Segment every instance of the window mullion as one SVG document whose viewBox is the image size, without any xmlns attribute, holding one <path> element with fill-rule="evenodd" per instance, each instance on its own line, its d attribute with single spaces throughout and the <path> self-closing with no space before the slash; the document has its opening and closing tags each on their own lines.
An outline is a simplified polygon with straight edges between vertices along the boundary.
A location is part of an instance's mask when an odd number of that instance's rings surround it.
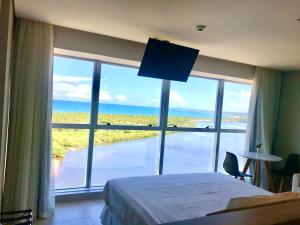
<svg viewBox="0 0 300 225">
<path fill-rule="evenodd" d="M 219 82 L 218 89 L 217 97 L 216 112 L 216 120 L 215 124 L 216 128 L 216 136 L 215 145 L 214 162 L 214 170 L 216 173 L 218 166 L 219 151 L 220 141 L 221 124 L 222 118 L 223 99 L 224 93 L 224 80 L 220 80 Z"/>
<path fill-rule="evenodd" d="M 170 85 L 170 81 L 168 80 L 163 80 L 161 96 L 160 115 L 160 121 L 161 133 L 160 148 L 159 167 L 159 174 L 161 175 L 163 172 L 164 155 L 165 139 L 166 131 L 168 124 L 168 109 L 169 105 Z"/>
<path fill-rule="evenodd" d="M 87 166 L 86 183 L 86 187 L 91 187 L 91 179 L 92 167 L 93 155 L 94 139 L 94 135 L 95 129 L 97 125 L 98 114 L 99 96 L 100 85 L 101 73 L 101 62 L 97 61 L 96 60 L 94 67 L 94 71 L 92 89 L 92 99 L 91 110 L 90 127 L 89 134 L 88 155 Z"/>
</svg>

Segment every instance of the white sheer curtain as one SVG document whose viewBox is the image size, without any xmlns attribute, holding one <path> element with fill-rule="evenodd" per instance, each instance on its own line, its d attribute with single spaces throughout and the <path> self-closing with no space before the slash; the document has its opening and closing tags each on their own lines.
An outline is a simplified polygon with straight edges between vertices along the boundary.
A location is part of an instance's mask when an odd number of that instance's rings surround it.
<svg viewBox="0 0 300 225">
<path fill-rule="evenodd" d="M 45 218 L 53 215 L 54 203 L 54 197 L 52 196 L 51 173 L 51 126 L 52 82 L 53 35 L 53 26 L 48 24 L 21 19 L 17 19 L 14 34 L 14 47 L 12 59 L 12 69 L 11 92 L 8 136 L 7 161 L 4 191 L 4 210 L 11 210 L 32 209 L 35 217 Z"/>
<path fill-rule="evenodd" d="M 249 112 L 247 135 L 247 146 L 246 146 L 249 151 L 256 151 L 255 145 L 256 141 L 257 140 L 262 142 L 262 151 L 266 153 L 271 153 L 274 135 L 277 119 L 279 100 L 280 96 L 281 82 L 281 72 L 276 70 L 269 69 L 258 67 L 256 67 L 254 75 L 254 81 L 251 98 Z M 266 187 L 265 179 L 262 179 L 262 186 Z M 263 169 L 265 167 L 260 167 Z M 265 176 L 261 177 L 264 178 Z"/>
</svg>

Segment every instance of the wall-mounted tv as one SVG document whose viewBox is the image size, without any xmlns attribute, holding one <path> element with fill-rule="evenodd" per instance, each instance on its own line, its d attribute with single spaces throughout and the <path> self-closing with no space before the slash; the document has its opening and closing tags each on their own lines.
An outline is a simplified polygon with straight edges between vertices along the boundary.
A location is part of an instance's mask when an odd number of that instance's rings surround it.
<svg viewBox="0 0 300 225">
<path fill-rule="evenodd" d="M 138 76 L 150 77 L 162 79 L 179 81 L 186 82 L 190 74 L 196 59 L 199 53 L 199 50 L 170 43 L 166 41 L 162 41 L 155 39 L 149 38 L 143 58 L 139 69 Z"/>
</svg>

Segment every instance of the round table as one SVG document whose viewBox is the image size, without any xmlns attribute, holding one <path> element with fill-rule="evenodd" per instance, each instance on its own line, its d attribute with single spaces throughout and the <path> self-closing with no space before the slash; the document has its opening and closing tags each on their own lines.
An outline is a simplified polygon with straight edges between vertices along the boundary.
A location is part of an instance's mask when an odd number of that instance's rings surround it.
<svg viewBox="0 0 300 225">
<path fill-rule="evenodd" d="M 253 181 L 253 184 L 257 186 L 261 185 L 260 184 L 260 178 L 259 174 L 260 168 L 260 161 L 263 161 L 265 165 L 266 169 L 266 172 L 268 177 L 270 190 L 273 192 L 274 192 L 274 186 L 272 177 L 271 172 L 271 162 L 278 162 L 282 160 L 282 158 L 274 155 L 264 153 L 260 153 L 258 154 L 255 152 L 246 152 L 242 153 L 239 153 L 238 155 L 247 159 L 243 172 L 246 173 L 253 159 L 255 162 Z"/>
</svg>

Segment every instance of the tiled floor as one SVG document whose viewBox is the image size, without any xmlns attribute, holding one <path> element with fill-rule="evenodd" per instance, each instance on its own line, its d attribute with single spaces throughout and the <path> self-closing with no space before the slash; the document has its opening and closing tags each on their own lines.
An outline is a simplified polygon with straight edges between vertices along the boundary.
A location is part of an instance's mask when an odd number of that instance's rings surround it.
<svg viewBox="0 0 300 225">
<path fill-rule="evenodd" d="M 81 201 L 62 203 L 56 204 L 55 212 L 55 216 L 52 218 L 44 220 L 39 220 L 33 223 L 33 225 L 101 225 L 100 216 L 102 209 L 104 205 L 104 200 L 81 200 Z"/>
</svg>

